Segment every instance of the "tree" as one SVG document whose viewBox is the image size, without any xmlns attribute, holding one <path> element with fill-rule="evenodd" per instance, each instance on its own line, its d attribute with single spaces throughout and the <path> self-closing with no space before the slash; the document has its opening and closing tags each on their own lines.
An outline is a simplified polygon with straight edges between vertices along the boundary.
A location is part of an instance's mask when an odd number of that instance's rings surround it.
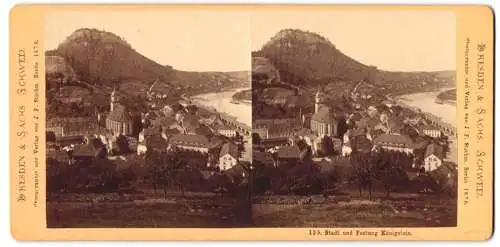
<svg viewBox="0 0 500 247">
<path fill-rule="evenodd" d="M 334 146 L 333 142 L 331 138 L 327 136 L 324 136 L 321 141 L 321 147 L 322 151 L 321 153 L 326 156 L 331 155 L 334 153 Z"/>
<path fill-rule="evenodd" d="M 304 140 L 300 139 L 298 140 L 297 140 L 296 144 L 300 151 L 301 149 L 301 151 L 307 148 L 308 146 L 306 142 Z"/>
<path fill-rule="evenodd" d="M 190 114 L 195 115 L 198 113 L 198 107 L 194 105 L 188 105 L 186 108 L 186 109 Z"/>
<path fill-rule="evenodd" d="M 401 169 L 397 167 L 389 166 L 382 169 L 378 170 L 377 171 L 376 176 L 377 180 L 381 183 L 386 192 L 387 199 L 390 195 L 390 193 L 399 188 L 403 188 L 406 184 L 407 186 L 409 181 L 405 172 Z"/>
<path fill-rule="evenodd" d="M 368 190 L 370 200 L 372 196 L 372 188 L 374 181 L 374 167 L 373 167 L 371 154 L 365 154 L 355 151 L 351 155 L 351 168 L 349 178 L 350 183 L 357 187 L 359 191 L 360 196 L 362 196 L 362 189 Z"/>
<path fill-rule="evenodd" d="M 148 170 L 149 176 L 151 180 L 154 189 L 155 195 L 160 182 L 160 174 L 162 169 L 161 166 L 162 166 L 161 162 L 162 162 L 160 153 L 152 149 L 148 149 L 146 152 L 145 157 L 145 164 Z"/>
<path fill-rule="evenodd" d="M 46 141 L 49 142 L 55 142 L 56 140 L 56 136 L 54 132 L 52 131 L 47 131 L 46 134 Z"/>
<path fill-rule="evenodd" d="M 260 135 L 256 133 L 252 133 L 252 144 L 255 145 L 259 145 L 261 144 L 261 140 Z"/>
<path fill-rule="evenodd" d="M 324 196 L 328 196 L 331 192 L 336 190 L 340 183 L 343 179 L 343 175 L 341 170 L 338 166 L 334 166 L 333 168 L 327 171 L 322 171 L 321 176 L 322 185 L 323 193 Z"/>
</svg>

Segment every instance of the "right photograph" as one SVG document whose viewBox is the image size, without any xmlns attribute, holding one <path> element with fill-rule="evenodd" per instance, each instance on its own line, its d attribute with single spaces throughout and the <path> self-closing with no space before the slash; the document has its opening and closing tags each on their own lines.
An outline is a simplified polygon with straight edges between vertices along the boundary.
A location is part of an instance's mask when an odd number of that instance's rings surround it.
<svg viewBox="0 0 500 247">
<path fill-rule="evenodd" d="M 252 217 L 254 227 L 457 227 L 457 172 L 456 39 L 456 20 L 453 12 L 441 11 L 298 11 L 275 10 L 251 12 L 252 66 Z"/>
</svg>

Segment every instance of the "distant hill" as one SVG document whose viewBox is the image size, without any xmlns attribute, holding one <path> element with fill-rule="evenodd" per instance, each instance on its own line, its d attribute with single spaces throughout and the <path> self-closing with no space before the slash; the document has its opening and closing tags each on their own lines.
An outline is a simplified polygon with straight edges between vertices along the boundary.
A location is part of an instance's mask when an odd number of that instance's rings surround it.
<svg viewBox="0 0 500 247">
<path fill-rule="evenodd" d="M 252 58 L 266 59 L 271 63 L 267 65 L 258 65 L 268 67 L 259 70 L 268 72 L 275 69 L 279 71 L 281 82 L 296 85 L 307 88 L 315 88 L 331 84 L 346 85 L 352 89 L 361 79 L 373 85 L 376 90 L 381 90 L 386 93 L 399 94 L 420 91 L 432 90 L 441 87 L 455 85 L 455 71 L 425 72 L 394 72 L 378 70 L 375 66 L 365 65 L 348 56 L 335 47 L 329 40 L 315 33 L 294 29 L 285 29 L 275 35 L 259 50 L 252 53 Z M 255 69 L 253 73 L 261 73 Z M 346 88 L 338 88 L 341 90 Z"/>
<path fill-rule="evenodd" d="M 111 88 L 115 83 L 130 82 L 145 84 L 144 88 L 150 85 L 157 79 L 166 82 L 176 90 L 198 90 L 205 91 L 225 87 L 233 87 L 245 84 L 249 84 L 249 80 L 242 80 L 242 72 L 229 73 L 215 72 L 189 72 L 177 70 L 168 65 L 162 65 L 144 56 L 138 52 L 128 43 L 123 39 L 115 34 L 109 32 L 92 29 L 82 28 L 75 31 L 71 34 L 54 50 L 46 51 L 46 55 L 63 58 L 66 63 L 74 72 L 78 80 L 86 82 L 92 85 L 102 86 L 106 88 Z"/>
</svg>

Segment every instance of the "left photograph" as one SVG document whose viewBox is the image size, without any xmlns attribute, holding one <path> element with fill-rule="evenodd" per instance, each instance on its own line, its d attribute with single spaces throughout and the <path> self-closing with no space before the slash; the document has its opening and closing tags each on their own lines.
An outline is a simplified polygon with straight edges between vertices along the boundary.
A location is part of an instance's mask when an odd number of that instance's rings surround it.
<svg viewBox="0 0 500 247">
<path fill-rule="evenodd" d="M 143 227 L 176 228 L 249 227 L 252 221 L 251 197 L 249 181 L 251 154 L 251 76 L 250 29 L 248 15 L 239 12 L 196 10 L 176 11 L 108 11 L 54 12 L 46 17 L 44 46 L 46 57 L 46 175 L 47 181 L 46 216 L 48 228 L 139 228 Z"/>
</svg>

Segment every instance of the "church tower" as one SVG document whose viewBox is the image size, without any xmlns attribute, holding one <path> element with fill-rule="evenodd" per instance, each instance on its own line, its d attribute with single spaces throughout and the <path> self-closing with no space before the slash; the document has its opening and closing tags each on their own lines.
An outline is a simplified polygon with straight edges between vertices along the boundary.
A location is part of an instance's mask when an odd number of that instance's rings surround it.
<svg viewBox="0 0 500 247">
<path fill-rule="evenodd" d="M 323 95 L 322 90 L 318 89 L 318 90 L 315 96 L 315 112 L 316 114 L 319 110 L 323 102 Z"/>
<path fill-rule="evenodd" d="M 119 98 L 116 90 L 116 86 L 113 90 L 113 92 L 111 94 L 111 100 L 110 107 L 110 111 L 114 111 L 115 110 L 118 103 L 119 103 Z"/>
</svg>

